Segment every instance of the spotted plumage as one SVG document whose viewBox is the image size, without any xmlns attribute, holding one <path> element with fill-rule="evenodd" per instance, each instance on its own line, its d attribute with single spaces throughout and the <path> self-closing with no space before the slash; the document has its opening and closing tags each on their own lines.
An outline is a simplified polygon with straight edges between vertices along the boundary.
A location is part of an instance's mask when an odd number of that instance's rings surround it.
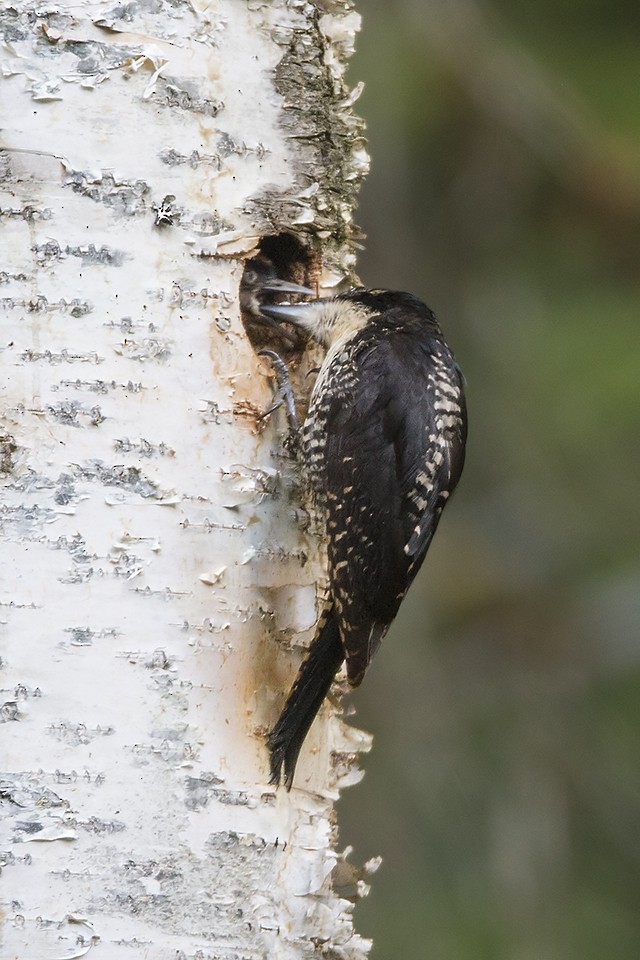
<svg viewBox="0 0 640 960">
<path fill-rule="evenodd" d="M 302 454 L 308 481 L 326 518 L 330 595 L 314 640 L 282 714 L 269 739 L 272 758 L 272 781 L 279 782 L 283 764 L 287 786 L 291 785 L 298 753 L 309 727 L 343 659 L 350 684 L 357 687 L 389 627 L 428 550 L 444 506 L 456 486 L 463 467 L 466 436 L 466 414 L 462 376 L 433 313 L 418 299 L 407 293 L 358 289 L 340 297 L 266 309 L 270 316 L 298 324 L 329 349 L 315 384 L 302 434 Z M 323 671 L 319 664 L 320 647 L 327 669 Z"/>
</svg>

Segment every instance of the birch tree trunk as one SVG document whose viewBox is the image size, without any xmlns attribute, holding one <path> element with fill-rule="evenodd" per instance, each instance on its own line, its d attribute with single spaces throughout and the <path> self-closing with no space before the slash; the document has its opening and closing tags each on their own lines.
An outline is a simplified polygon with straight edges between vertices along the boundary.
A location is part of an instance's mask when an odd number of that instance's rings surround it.
<svg viewBox="0 0 640 960">
<path fill-rule="evenodd" d="M 309 4 L 298 0 L 134 0 L 125 4 L 64 0 L 56 6 L 17 0 L 0 14 L 4 40 L 0 86 L 2 107 L 0 468 L 2 695 L 0 738 L 4 925 L 0 955 L 10 958 L 233 958 L 364 957 L 370 945 L 353 932 L 349 901 L 338 896 L 331 875 L 346 870 L 337 851 L 333 805 L 340 787 L 359 778 L 354 758 L 367 739 L 325 707 L 303 751 L 292 793 L 270 787 L 264 733 L 276 718 L 316 619 L 318 586 L 323 575 L 321 546 L 306 525 L 281 414 L 258 422 L 272 395 L 271 370 L 253 349 L 241 321 L 237 295 L 244 265 L 265 236 L 282 237 L 291 279 L 336 282 L 353 270 L 352 207 L 367 160 L 342 74 L 359 21 L 348 0 Z"/>
</svg>

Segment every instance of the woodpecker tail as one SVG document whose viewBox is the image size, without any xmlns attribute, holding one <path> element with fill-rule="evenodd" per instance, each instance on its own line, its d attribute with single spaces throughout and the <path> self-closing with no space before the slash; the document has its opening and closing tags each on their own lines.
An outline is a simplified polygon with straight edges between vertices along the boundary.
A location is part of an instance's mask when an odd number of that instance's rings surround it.
<svg viewBox="0 0 640 960">
<path fill-rule="evenodd" d="M 278 785 L 281 780 L 281 772 L 284 764 L 284 782 L 287 790 L 291 790 L 296 764 L 300 750 L 312 723 L 344 659 L 344 652 L 339 632 L 337 616 L 332 605 L 322 616 L 316 635 L 309 648 L 308 655 L 302 664 L 278 721 L 268 736 L 267 744 L 271 754 L 271 774 L 270 783 Z"/>
</svg>

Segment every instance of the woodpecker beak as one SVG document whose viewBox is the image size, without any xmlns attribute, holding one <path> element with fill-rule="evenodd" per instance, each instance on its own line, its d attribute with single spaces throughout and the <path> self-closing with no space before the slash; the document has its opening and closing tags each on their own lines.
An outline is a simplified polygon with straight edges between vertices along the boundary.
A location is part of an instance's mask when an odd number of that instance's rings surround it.
<svg viewBox="0 0 640 960">
<path fill-rule="evenodd" d="M 308 323 L 309 317 L 308 311 L 313 302 L 309 303 L 269 305 L 261 305 L 260 309 L 263 314 L 270 319 L 282 322 L 288 322 L 298 326 L 306 327 Z M 313 290 L 308 292 L 313 294 Z"/>
<path fill-rule="evenodd" d="M 276 317 L 279 307 L 275 305 L 265 305 L 258 303 L 259 293 L 254 291 L 251 307 L 255 315 L 262 314 L 261 318 L 263 323 L 277 330 L 279 335 L 292 347 L 300 346 L 298 337 L 291 336 L 278 322 L 279 317 Z M 259 284 L 260 292 L 273 292 L 277 294 L 309 296 L 313 296 L 315 292 L 308 287 L 274 278 L 265 280 Z M 288 304 L 284 308 L 293 309 L 292 305 Z M 275 311 L 274 316 L 271 315 L 271 311 Z"/>
<path fill-rule="evenodd" d="M 261 289 L 282 293 L 294 294 L 308 296 L 314 296 L 314 291 L 307 287 L 278 279 L 266 280 L 260 284 Z M 265 308 L 261 308 L 264 312 Z"/>
</svg>

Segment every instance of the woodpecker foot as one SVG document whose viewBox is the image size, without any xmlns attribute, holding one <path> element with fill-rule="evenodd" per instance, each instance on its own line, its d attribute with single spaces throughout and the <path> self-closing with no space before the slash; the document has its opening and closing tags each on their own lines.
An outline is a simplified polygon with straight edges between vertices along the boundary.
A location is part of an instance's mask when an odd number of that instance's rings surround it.
<svg viewBox="0 0 640 960">
<path fill-rule="evenodd" d="M 293 436 L 297 436 L 299 429 L 299 422 L 296 414 L 294 393 L 291 385 L 288 368 L 285 362 L 278 353 L 269 349 L 260 350 L 258 355 L 267 357 L 271 360 L 276 377 L 277 389 L 273 405 L 258 417 L 259 421 L 265 419 L 285 404 L 290 431 Z"/>
</svg>

